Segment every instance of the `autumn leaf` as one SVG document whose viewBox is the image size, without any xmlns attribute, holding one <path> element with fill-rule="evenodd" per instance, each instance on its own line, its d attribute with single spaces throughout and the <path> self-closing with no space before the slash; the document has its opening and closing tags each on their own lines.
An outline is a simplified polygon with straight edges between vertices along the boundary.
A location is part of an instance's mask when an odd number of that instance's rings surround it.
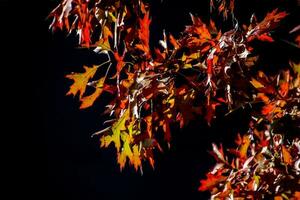
<svg viewBox="0 0 300 200">
<path fill-rule="evenodd" d="M 291 165 L 292 164 L 292 160 L 293 160 L 291 155 L 288 149 L 283 145 L 282 148 L 282 153 L 283 159 L 285 163 Z"/>
<path fill-rule="evenodd" d="M 106 77 L 102 77 L 102 78 L 98 80 L 96 85 L 95 88 L 96 88 L 93 94 L 84 97 L 80 100 L 82 103 L 80 107 L 80 109 L 88 108 L 88 107 L 92 106 L 95 100 L 102 94 L 104 86 L 104 84 Z"/>
<path fill-rule="evenodd" d="M 140 150 L 138 146 L 139 145 L 133 145 L 132 149 L 133 153 L 133 154 L 130 160 L 131 163 L 134 167 L 136 171 L 139 167 L 141 167 L 142 164 L 140 156 Z"/>
<path fill-rule="evenodd" d="M 175 39 L 173 35 L 170 34 L 169 39 L 170 37 L 170 42 L 175 49 L 179 49 L 179 44 L 176 39 Z"/>
<path fill-rule="evenodd" d="M 298 63 L 297 63 L 290 61 L 289 63 L 292 68 L 294 72 L 300 75 L 300 62 Z"/>
<path fill-rule="evenodd" d="M 194 39 L 200 43 L 198 44 L 202 44 L 206 42 L 211 39 L 211 35 L 205 23 L 203 23 L 201 19 L 198 17 L 193 16 L 195 15 L 190 14 L 193 23 L 194 24 L 190 26 L 186 26 L 185 32 L 192 33 L 190 34 L 195 34 L 199 35 L 198 41 L 195 37 Z"/>
<path fill-rule="evenodd" d="M 270 104 L 265 105 L 262 109 L 261 113 L 264 115 L 268 115 L 274 111 L 275 107 L 274 103 L 270 103 Z"/>
<path fill-rule="evenodd" d="M 259 35 L 257 38 L 258 40 L 266 42 L 274 42 L 273 38 L 268 35 L 265 33 L 266 34 Z"/>
<path fill-rule="evenodd" d="M 132 136 L 126 133 L 122 133 L 121 136 L 122 142 L 123 140 L 123 145 L 120 153 L 118 153 L 118 161 L 121 171 L 124 167 L 126 162 L 126 160 L 128 157 L 130 161 L 131 159 L 132 161 L 133 155 L 131 148 L 130 149 L 131 140 L 133 140 Z"/>
<path fill-rule="evenodd" d="M 241 158 L 246 159 L 247 157 L 247 153 L 250 143 L 250 139 L 248 135 L 244 135 L 242 139 L 242 143 L 239 149 L 240 155 Z"/>
<path fill-rule="evenodd" d="M 211 102 L 210 104 L 206 106 L 206 110 L 205 119 L 207 121 L 208 125 L 211 125 L 212 120 L 215 116 L 216 107 L 220 105 L 220 103 L 216 102 Z"/>
<path fill-rule="evenodd" d="M 72 9 L 72 4 L 73 0 L 64 0 L 49 14 L 48 18 L 54 17 L 53 18 L 53 20 L 49 27 L 49 29 L 55 30 L 56 29 L 63 29 L 64 26 L 68 31 L 70 29 L 69 20 L 68 18 Z"/>
<path fill-rule="evenodd" d="M 149 11 L 148 11 L 144 14 L 143 18 L 140 18 L 139 21 L 140 28 L 138 32 L 139 38 L 141 42 L 141 44 L 137 44 L 136 47 L 137 48 L 143 51 L 148 54 L 150 50 L 149 47 L 149 37 L 150 35 L 149 31 L 149 27 L 151 22 L 151 19 L 149 17 Z"/>
<path fill-rule="evenodd" d="M 96 43 L 97 47 L 97 48 L 93 50 L 96 52 L 98 52 L 100 50 L 111 50 L 111 48 L 109 40 L 111 38 L 113 38 L 113 35 L 109 28 L 106 26 L 104 26 L 102 30 L 102 35 L 99 41 Z"/>
<path fill-rule="evenodd" d="M 121 71 L 122 71 L 123 68 L 125 64 L 123 60 L 124 59 L 124 55 L 120 56 L 118 52 L 114 52 L 114 56 L 117 62 L 116 68 L 117 72 L 117 74 L 115 75 L 119 76 Z"/>
<path fill-rule="evenodd" d="M 283 200 L 283 197 L 281 196 L 276 196 L 275 195 L 274 200 Z"/>
<path fill-rule="evenodd" d="M 238 110 L 248 114 L 233 122 L 241 124 L 240 120 L 250 120 L 249 126 L 241 129 L 246 133 L 237 136 L 236 145 L 223 151 L 223 146 L 213 145 L 211 153 L 215 160 L 215 165 L 207 174 L 206 179 L 200 181 L 199 191 L 209 191 L 212 199 L 254 199 L 273 198 L 292 199 L 300 196 L 295 189 L 299 184 L 298 176 L 299 154 L 299 138 L 288 131 L 298 132 L 300 71 L 299 64 L 292 62 L 281 67 L 259 66 L 255 64 L 264 64 L 264 56 L 260 56 L 260 47 L 251 42 L 253 39 L 272 43 L 277 37 L 272 38 L 271 32 L 287 14 L 276 9 L 269 13 L 259 22 L 253 14 L 249 26 L 242 24 L 240 16 L 235 16 L 235 0 L 211 0 L 210 5 L 222 14 L 226 23 L 209 21 L 207 25 L 198 17 L 191 15 L 192 23 L 181 33 L 175 39 L 172 34 L 163 34 L 163 40 L 149 44 L 151 19 L 149 8 L 153 8 L 150 2 L 110 0 L 95 1 L 79 0 L 63 0 L 49 16 L 54 19 L 50 29 L 66 29 L 70 34 L 72 30 L 78 35 L 80 46 L 96 52 L 95 56 L 107 55 L 109 60 L 103 64 L 110 64 L 105 75 L 96 78 L 98 66 L 88 67 L 84 65 L 84 73 L 71 73 L 65 77 L 74 81 L 66 95 L 79 95 L 82 109 L 92 106 L 105 90 L 110 92 L 105 113 L 108 118 L 104 123 L 108 127 L 93 134 L 100 137 L 101 147 L 115 146 L 117 159 L 121 171 L 127 164 L 142 173 L 142 161 L 148 162 L 154 169 L 155 157 L 155 150 L 163 151 L 160 143 L 167 143 L 170 148 L 173 124 L 182 128 L 198 116 L 212 126 L 212 120 L 217 117 L 216 109 L 220 104 L 220 115 L 224 110 L 227 116 Z M 111 67 L 114 75 L 107 79 L 108 71 Z M 228 30 L 223 33 L 217 30 L 216 24 L 223 30 Z M 86 87 L 90 87 L 94 90 L 87 94 Z M 295 40 L 294 29 L 290 38 Z M 160 130 L 164 136 L 157 134 Z M 290 43 L 294 48 L 296 44 Z M 109 59 L 112 54 L 114 59 Z"/>
<path fill-rule="evenodd" d="M 265 86 L 261 83 L 255 79 L 253 77 L 252 80 L 249 82 L 256 88 L 264 88 Z"/>
<path fill-rule="evenodd" d="M 89 47 L 91 40 L 91 35 L 90 31 L 91 27 L 90 21 L 89 21 L 85 23 L 82 30 L 81 35 L 81 36 L 80 40 L 82 45 L 88 47 Z"/>
<path fill-rule="evenodd" d="M 280 84 L 280 88 L 278 92 L 279 92 L 282 97 L 284 97 L 288 94 L 289 88 L 289 83 L 287 82 L 283 82 L 281 83 Z"/>
<path fill-rule="evenodd" d="M 267 14 L 263 20 L 250 30 L 249 30 L 247 34 L 248 40 L 252 40 L 254 36 L 255 37 L 261 35 L 267 32 L 272 30 L 278 26 L 280 21 L 288 15 L 286 12 L 278 12 L 278 9 L 274 9 L 272 12 L 268 13 Z M 266 39 L 266 35 L 262 37 Z M 270 40 L 270 38 L 267 39 Z"/>
<path fill-rule="evenodd" d="M 85 73 L 74 73 L 67 75 L 66 74 L 66 78 L 73 80 L 74 80 L 74 82 L 71 86 L 69 92 L 68 90 L 67 95 L 71 95 L 71 93 L 74 97 L 79 91 L 79 96 L 81 100 L 83 95 L 84 94 L 89 80 L 94 76 L 97 71 L 98 67 L 97 65 L 92 66 L 94 67 L 90 67 L 84 66 Z"/>
<path fill-rule="evenodd" d="M 102 136 L 100 140 L 101 142 L 101 147 L 108 147 L 112 141 L 113 142 L 114 142 L 115 147 L 119 153 L 121 145 L 121 132 L 126 130 L 126 121 L 129 117 L 129 110 L 127 109 L 116 122 L 112 125 L 111 130 L 111 134 Z"/>
<path fill-rule="evenodd" d="M 270 102 L 270 98 L 263 93 L 258 93 L 257 95 L 257 99 L 263 100 L 262 101 L 266 104 L 268 104 Z"/>
<path fill-rule="evenodd" d="M 129 159 L 129 163 L 134 166 L 135 170 L 138 170 L 139 167 L 141 167 L 141 161 L 140 154 L 140 150 L 136 144 L 132 145 L 134 141 L 133 135 L 138 133 L 134 133 L 133 130 L 134 123 L 131 122 L 126 128 L 127 131 L 121 129 L 119 129 L 123 127 L 117 127 L 115 128 L 115 132 L 119 131 L 117 129 L 123 130 L 122 131 L 120 134 L 121 139 L 123 143 L 122 144 L 121 152 L 118 152 L 118 156 L 117 159 L 120 166 L 120 170 L 122 170 L 124 167 L 127 161 L 127 159 Z M 124 116 L 127 117 L 129 116 Z"/>
<path fill-rule="evenodd" d="M 221 172 L 222 171 L 219 171 L 215 174 L 209 173 L 206 175 L 206 179 L 204 180 L 200 180 L 200 187 L 197 189 L 200 191 L 204 191 L 209 190 L 215 187 L 221 182 L 222 182 L 228 178 L 224 176 L 223 176 Z"/>
<path fill-rule="evenodd" d="M 300 199 L 300 191 L 296 191 L 294 195 L 295 199 L 296 200 Z"/>
</svg>

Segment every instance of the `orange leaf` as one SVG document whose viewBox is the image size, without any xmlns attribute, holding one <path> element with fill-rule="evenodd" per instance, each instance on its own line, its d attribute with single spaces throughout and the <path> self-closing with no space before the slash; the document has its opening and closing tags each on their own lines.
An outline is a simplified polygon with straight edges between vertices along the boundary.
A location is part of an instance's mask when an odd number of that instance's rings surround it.
<svg viewBox="0 0 300 200">
<path fill-rule="evenodd" d="M 283 200 L 283 197 L 279 196 L 275 196 L 274 199 L 275 200 Z"/>
<path fill-rule="evenodd" d="M 222 176 L 220 171 L 219 171 L 215 174 L 208 173 L 206 176 L 207 176 L 207 179 L 203 180 L 200 180 L 200 184 L 201 184 L 199 188 L 197 189 L 200 191 L 204 191 L 209 190 L 217 186 L 217 184 L 225 180 L 226 180 L 227 177 L 223 176 Z"/>
<path fill-rule="evenodd" d="M 280 87 L 279 91 L 280 95 L 284 97 L 288 94 L 289 86 L 288 82 L 284 82 L 280 84 Z"/>
<path fill-rule="evenodd" d="M 82 105 L 81 103 L 80 109 L 84 109 L 89 107 L 93 105 L 94 101 L 101 95 L 102 91 L 102 89 L 98 88 L 96 88 L 95 92 L 92 94 L 81 99 Z"/>
<path fill-rule="evenodd" d="M 258 93 L 257 96 L 258 99 L 260 99 L 265 103 L 269 103 L 270 101 L 269 97 L 267 96 L 263 93 Z"/>
<path fill-rule="evenodd" d="M 277 27 L 280 21 L 288 15 L 286 12 L 278 12 L 278 9 L 276 9 L 269 13 L 268 12 L 264 19 L 254 27 L 250 27 L 252 28 L 248 31 L 248 39 L 249 41 L 253 39 L 257 36 L 265 33 Z M 270 40 L 270 38 L 265 38 L 267 37 L 263 36 L 263 39 Z"/>
<path fill-rule="evenodd" d="M 149 26 L 151 22 L 151 19 L 149 17 L 149 12 L 146 12 L 143 18 L 141 19 L 139 19 L 139 23 L 140 27 L 138 34 L 139 34 L 139 39 L 141 40 L 143 48 L 139 48 L 142 50 L 146 52 L 147 54 L 149 51 L 149 34 L 150 36 Z"/>
<path fill-rule="evenodd" d="M 294 194 L 294 196 L 296 199 L 300 199 L 300 191 L 296 191 Z"/>
<path fill-rule="evenodd" d="M 114 52 L 114 56 L 117 62 L 116 68 L 117 72 L 116 75 L 119 76 L 121 71 L 122 71 L 123 68 L 125 64 L 123 60 L 124 59 L 124 55 L 120 56 L 118 52 Z"/>
<path fill-rule="evenodd" d="M 140 151 L 138 147 L 138 145 L 134 145 L 132 148 L 133 155 L 132 156 L 130 159 L 130 162 L 134 167 L 136 171 L 140 166 L 141 168 L 141 164 Z"/>
<path fill-rule="evenodd" d="M 275 108 L 274 104 L 269 104 L 263 107 L 261 112 L 262 112 L 263 115 L 267 115 L 272 112 L 273 112 L 274 108 Z"/>
<path fill-rule="evenodd" d="M 285 163 L 291 165 L 292 163 L 292 155 L 291 157 L 290 153 L 287 148 L 283 145 L 282 146 L 282 153 L 283 159 Z"/>
<path fill-rule="evenodd" d="M 170 36 L 170 42 L 176 50 L 177 49 L 179 48 L 179 45 L 177 41 L 173 36 L 173 35 L 170 34 L 169 38 Z"/>
<path fill-rule="evenodd" d="M 149 47 L 143 44 L 137 44 L 134 46 L 138 49 L 147 53 L 149 51 Z"/>
<path fill-rule="evenodd" d="M 90 78 L 92 78 L 95 74 L 98 68 L 98 66 L 93 66 L 92 68 L 85 66 L 84 65 L 85 72 L 83 73 L 74 73 L 67 75 L 66 74 L 66 78 L 74 80 L 74 82 L 71 86 L 69 91 L 68 91 L 67 95 L 71 95 L 71 93 L 74 97 L 79 91 L 80 95 L 80 99 L 81 99 L 86 89 L 87 84 Z"/>
</svg>

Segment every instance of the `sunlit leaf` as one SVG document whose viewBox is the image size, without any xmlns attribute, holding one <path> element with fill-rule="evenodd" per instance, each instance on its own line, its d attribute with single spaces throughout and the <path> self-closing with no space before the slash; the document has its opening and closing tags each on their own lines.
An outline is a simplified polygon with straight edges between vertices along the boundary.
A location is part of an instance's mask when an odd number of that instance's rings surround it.
<svg viewBox="0 0 300 200">
<path fill-rule="evenodd" d="M 66 78 L 74 80 L 74 82 L 71 86 L 69 91 L 68 91 L 67 95 L 71 95 L 71 93 L 74 97 L 79 91 L 80 100 L 85 92 L 88 82 L 95 74 L 98 68 L 99 67 L 95 65 L 92 67 L 90 67 L 84 66 L 85 73 L 74 73 L 67 75 L 66 74 Z"/>
</svg>

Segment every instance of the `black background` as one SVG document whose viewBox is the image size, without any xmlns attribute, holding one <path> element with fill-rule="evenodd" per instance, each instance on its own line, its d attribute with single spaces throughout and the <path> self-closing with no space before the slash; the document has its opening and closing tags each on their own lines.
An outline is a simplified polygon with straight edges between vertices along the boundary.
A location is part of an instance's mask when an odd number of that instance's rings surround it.
<svg viewBox="0 0 300 200">
<path fill-rule="evenodd" d="M 98 139 L 89 137 L 92 133 L 102 128 L 101 107 L 105 105 L 105 99 L 95 108 L 84 110 L 78 110 L 78 99 L 65 95 L 71 83 L 63 77 L 72 71 L 79 71 L 83 64 L 91 64 L 100 62 L 96 55 L 87 50 L 76 48 L 77 41 L 75 37 L 67 37 L 62 33 L 51 34 L 48 28 L 50 21 L 45 19 L 49 13 L 56 5 L 58 1 L 17 2 L 1 2 L 2 11 L 2 31 L 5 35 L 14 37 L 2 37 L 3 42 L 8 44 L 7 52 L 13 56 L 7 60 L 15 66 L 8 75 L 9 81 L 5 85 L 14 85 L 9 94 L 14 93 L 17 97 L 13 101 L 15 111 L 11 118 L 14 123 L 9 130 L 16 135 L 21 148 L 10 160 L 14 161 L 13 174 L 17 174 L 17 178 L 10 178 L 10 184 L 15 188 L 21 188 L 12 191 L 11 195 L 27 196 L 31 199 L 72 199 L 77 200 L 152 199 L 208 199 L 208 194 L 198 192 L 199 179 L 204 177 L 206 172 L 214 163 L 213 159 L 208 153 L 212 142 L 232 145 L 236 133 L 246 131 L 247 127 L 247 108 L 227 117 L 218 117 L 210 128 L 200 117 L 182 130 L 174 128 L 172 148 L 156 156 L 156 167 L 154 171 L 145 164 L 143 177 L 128 166 L 120 173 L 116 160 L 114 148 L 100 149 Z M 164 29 L 177 35 L 189 21 L 189 12 L 200 15 L 205 20 L 209 20 L 209 1 L 186 0 L 182 1 L 166 0 L 154 0 L 152 10 L 152 45 L 156 44 Z M 274 35 L 280 39 L 291 40 L 287 32 L 297 24 L 299 10 L 296 1 L 278 0 L 236 0 L 237 6 L 237 18 L 246 24 L 254 11 L 261 20 L 266 12 L 278 7 L 291 13 L 282 26 Z M 262 44 L 263 63 L 269 63 L 270 68 L 286 64 L 288 56 L 299 57 L 294 48 L 281 41 L 271 44 Z M 231 24 L 222 22 L 223 29 L 227 31 Z M 13 100 L 6 95 L 8 101 Z M 16 74 L 22 78 L 19 80 Z M 16 146 L 15 142 L 12 148 Z"/>
</svg>

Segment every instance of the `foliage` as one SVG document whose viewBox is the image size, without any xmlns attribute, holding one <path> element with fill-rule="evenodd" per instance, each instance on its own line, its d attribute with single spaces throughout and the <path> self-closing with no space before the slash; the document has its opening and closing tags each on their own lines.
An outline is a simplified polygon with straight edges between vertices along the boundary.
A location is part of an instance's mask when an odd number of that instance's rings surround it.
<svg viewBox="0 0 300 200">
<path fill-rule="evenodd" d="M 236 141 L 237 149 L 227 149 L 229 156 L 225 156 L 222 146 L 219 149 L 214 143 L 212 154 L 215 158 L 217 162 L 214 168 L 207 175 L 207 179 L 201 181 L 200 191 L 210 190 L 212 194 L 212 199 L 222 199 L 226 197 L 245 199 L 262 199 L 266 198 L 283 199 L 299 199 L 300 177 L 300 148 L 299 131 L 297 138 L 282 127 L 286 128 L 283 123 L 295 124 L 299 127 L 300 115 L 299 108 L 298 110 L 300 93 L 299 87 L 300 75 L 298 71 L 300 65 L 291 64 L 293 68 L 285 71 L 274 77 L 267 77 L 263 72 L 259 71 L 257 78 L 259 81 L 253 78 L 251 82 L 256 89 L 257 93 L 255 99 L 263 102 L 262 108 L 252 114 L 252 119 L 250 123 L 248 132 L 242 136 L 238 135 Z"/>
<path fill-rule="evenodd" d="M 79 91 L 80 108 L 85 109 L 98 102 L 98 98 L 105 92 L 110 93 L 111 100 L 105 112 L 111 116 L 105 123 L 108 127 L 93 134 L 100 137 L 101 147 L 107 147 L 113 144 L 117 151 L 117 158 L 121 171 L 127 162 L 142 173 L 142 161 L 148 161 L 154 168 L 154 149 L 162 150 L 161 132 L 166 143 L 170 146 L 171 136 L 170 126 L 178 122 L 181 128 L 196 116 L 201 114 L 210 125 L 218 106 L 226 106 L 229 113 L 241 107 L 259 103 L 263 104 L 258 110 L 253 110 L 251 123 L 246 134 L 237 138 L 237 149 L 229 149 L 230 157 L 225 156 L 223 148 L 213 144 L 212 154 L 216 159 L 217 163 L 214 169 L 207 174 L 207 179 L 201 181 L 200 191 L 210 190 L 213 199 L 236 198 L 245 198 L 260 199 L 270 195 L 275 198 L 299 198 L 299 164 L 300 142 L 298 137 L 287 138 L 285 131 L 275 129 L 287 117 L 293 122 L 299 122 L 300 81 L 299 64 L 291 62 L 289 68 L 280 71 L 274 75 L 267 75 L 255 65 L 258 57 L 252 44 L 256 41 L 274 42 L 271 33 L 288 14 L 276 9 L 266 15 L 263 19 L 259 20 L 253 15 L 250 20 L 250 24 L 241 26 L 236 22 L 233 29 L 222 33 L 212 20 L 205 24 L 199 17 L 191 15 L 191 24 L 187 26 L 178 39 L 164 32 L 158 44 L 154 46 L 149 42 L 151 21 L 149 4 L 138 0 L 106 0 L 98 1 L 76 0 L 63 0 L 49 15 L 53 20 L 50 26 L 52 30 L 63 29 L 69 32 L 77 32 L 80 46 L 88 48 L 99 54 L 104 54 L 108 59 L 100 65 L 90 67 L 84 66 L 85 72 L 72 74 L 65 76 L 74 81 L 67 95 L 75 96 Z M 230 12 L 234 21 L 235 0 L 211 0 L 211 10 L 217 9 L 226 20 Z M 95 91 L 90 94 L 86 91 L 87 86 Z"/>
</svg>

